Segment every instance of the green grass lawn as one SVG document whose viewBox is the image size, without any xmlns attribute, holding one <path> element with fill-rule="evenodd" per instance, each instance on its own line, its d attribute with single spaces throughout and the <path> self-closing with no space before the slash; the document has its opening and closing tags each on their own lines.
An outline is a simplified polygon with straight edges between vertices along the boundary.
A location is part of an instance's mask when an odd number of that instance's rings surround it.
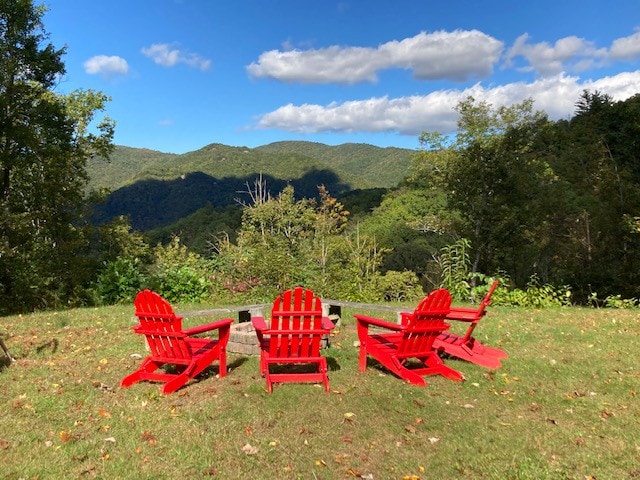
<svg viewBox="0 0 640 480">
<path fill-rule="evenodd" d="M 131 331 L 133 306 L 122 306 L 0 318 L 0 335 L 18 361 L 0 363 L 0 477 L 7 479 L 60 479 L 65 478 L 158 479 L 195 478 L 306 479 L 360 478 L 371 479 L 613 479 L 640 478 L 640 365 L 640 311 L 571 308 L 538 310 L 492 307 L 477 330 L 479 340 L 510 353 L 501 370 L 493 371 L 452 359 L 444 360 L 466 376 L 463 384 L 432 376 L 426 388 L 414 387 L 388 373 L 372 361 L 365 373 L 358 372 L 354 310 L 343 309 L 342 325 L 324 354 L 329 357 L 331 394 L 311 384 L 279 384 L 269 396 L 255 357 L 229 355 L 230 372 L 226 378 L 216 378 L 217 367 L 172 395 L 160 396 L 158 384 L 142 383 L 123 390 L 118 387 L 120 379 L 134 370 L 146 353 L 142 338 Z M 186 326 L 212 320 L 200 317 L 185 321 Z M 393 312 L 378 316 L 394 321 Z"/>
</svg>

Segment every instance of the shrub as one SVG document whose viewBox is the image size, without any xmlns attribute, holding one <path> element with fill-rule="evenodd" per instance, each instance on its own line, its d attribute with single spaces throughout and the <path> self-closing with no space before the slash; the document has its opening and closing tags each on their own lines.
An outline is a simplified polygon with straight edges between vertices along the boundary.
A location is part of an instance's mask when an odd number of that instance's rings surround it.
<svg viewBox="0 0 640 480">
<path fill-rule="evenodd" d="M 152 268 L 152 274 L 149 281 L 150 288 L 156 291 L 170 302 L 200 302 L 209 298 L 212 290 L 212 282 L 211 278 L 212 266 L 210 262 L 196 253 L 189 252 L 186 246 L 180 244 L 180 238 L 175 236 L 167 246 L 158 245 L 154 250 L 155 262 Z"/>
<path fill-rule="evenodd" d="M 525 290 L 515 289 L 509 292 L 500 303 L 523 307 L 543 308 L 553 306 L 567 306 L 571 305 L 571 299 L 572 295 L 570 287 L 566 286 L 556 287 L 549 284 L 542 284 L 537 275 L 532 275 Z"/>
<path fill-rule="evenodd" d="M 136 260 L 124 257 L 122 257 L 106 263 L 98 277 L 95 288 L 96 293 L 100 302 L 106 304 L 116 304 L 120 303 L 131 302 L 135 295 L 142 287 L 145 281 L 145 277 L 141 272 L 140 262 Z"/>
<path fill-rule="evenodd" d="M 424 293 L 419 283 L 417 275 L 412 271 L 405 271 L 401 272 L 395 271 L 388 271 L 383 275 L 378 276 L 376 280 L 376 292 L 379 296 L 381 300 L 388 301 L 413 301 L 421 298 Z"/>
</svg>

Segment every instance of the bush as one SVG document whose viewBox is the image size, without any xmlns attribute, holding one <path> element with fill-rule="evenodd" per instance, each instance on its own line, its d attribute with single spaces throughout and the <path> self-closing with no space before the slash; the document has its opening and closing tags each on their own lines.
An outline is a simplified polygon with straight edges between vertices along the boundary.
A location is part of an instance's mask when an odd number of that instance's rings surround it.
<svg viewBox="0 0 640 480">
<path fill-rule="evenodd" d="M 572 295 L 570 287 L 566 286 L 556 287 L 549 284 L 542 284 L 537 276 L 533 275 L 527 285 L 526 290 L 517 289 L 511 290 L 508 294 L 501 298 L 500 303 L 523 307 L 541 308 L 555 306 L 567 306 L 571 305 L 571 299 Z"/>
<path fill-rule="evenodd" d="M 633 298 L 623 299 L 621 295 L 609 295 L 603 300 L 598 299 L 596 292 L 593 292 L 589 298 L 591 305 L 596 308 L 604 307 L 609 308 L 634 308 L 638 307 L 640 302 L 637 298 Z"/>
<path fill-rule="evenodd" d="M 152 268 L 152 274 L 149 281 L 150 287 L 172 303 L 187 302 L 197 303 L 208 299 L 211 295 L 212 287 L 212 267 L 211 263 L 196 253 L 189 252 L 186 246 L 181 245 L 179 237 L 174 237 L 167 246 L 158 245 L 154 250 L 155 262 Z"/>
<path fill-rule="evenodd" d="M 208 278 L 208 274 L 204 271 L 197 271 L 189 266 L 175 266 L 171 268 L 165 268 L 150 279 L 150 288 L 157 292 L 170 302 L 175 303 L 185 302 L 196 303 L 201 302 L 210 298 L 211 292 L 211 283 Z"/>
<path fill-rule="evenodd" d="M 136 294 L 142 287 L 145 281 L 145 276 L 141 273 L 140 262 L 126 257 L 122 257 L 106 263 L 97 280 L 95 290 L 100 302 L 108 305 L 122 303 L 131 302 Z"/>
<path fill-rule="evenodd" d="M 376 280 L 376 291 L 382 301 L 412 301 L 420 299 L 424 294 L 419 282 L 417 275 L 412 271 L 405 271 L 401 272 L 395 271 L 388 271 L 383 275 L 378 276 Z"/>
</svg>

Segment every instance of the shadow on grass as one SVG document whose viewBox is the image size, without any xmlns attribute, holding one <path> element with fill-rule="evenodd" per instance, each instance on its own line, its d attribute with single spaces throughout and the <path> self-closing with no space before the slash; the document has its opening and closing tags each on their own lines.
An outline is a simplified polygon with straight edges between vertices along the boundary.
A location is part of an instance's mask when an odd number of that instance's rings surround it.
<svg viewBox="0 0 640 480">
<path fill-rule="evenodd" d="M 318 364 L 310 363 L 306 363 L 302 364 L 271 364 L 270 369 L 271 373 L 314 373 L 318 371 Z M 341 369 L 341 367 L 335 359 L 331 357 L 326 357 L 328 371 L 337 371 Z"/>
<path fill-rule="evenodd" d="M 327 361 L 327 366 L 329 371 L 337 371 L 341 369 L 341 368 L 337 361 L 332 357 L 326 357 Z"/>
<path fill-rule="evenodd" d="M 217 362 L 204 370 L 191 381 L 194 383 L 198 383 L 209 378 L 214 377 L 219 374 L 219 366 Z M 227 364 L 227 374 L 231 371 L 238 368 L 248 361 L 248 357 L 238 357 L 231 362 Z"/>
<path fill-rule="evenodd" d="M 44 351 L 45 351 L 49 350 L 51 354 L 55 354 L 57 350 L 59 345 L 58 339 L 53 339 L 47 342 L 45 342 L 40 345 L 36 347 L 36 351 L 39 355 L 40 354 Z"/>
</svg>

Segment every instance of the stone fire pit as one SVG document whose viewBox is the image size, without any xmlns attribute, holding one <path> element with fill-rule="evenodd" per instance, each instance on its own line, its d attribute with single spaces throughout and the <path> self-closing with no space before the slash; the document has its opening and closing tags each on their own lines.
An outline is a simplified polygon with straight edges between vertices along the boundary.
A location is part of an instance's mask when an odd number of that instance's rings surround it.
<svg viewBox="0 0 640 480">
<path fill-rule="evenodd" d="M 249 322 L 235 323 L 231 325 L 230 339 L 227 345 L 227 352 L 248 355 L 260 355 L 260 349 L 254 327 L 250 321 Z"/>
<path fill-rule="evenodd" d="M 246 355 L 260 355 L 260 349 L 255 329 L 250 321 L 235 323 L 231 325 L 230 339 L 227 345 L 227 352 Z M 329 344 L 329 335 L 322 338 L 321 348 L 328 348 Z M 329 317 L 336 327 L 341 318 L 337 315 L 329 315 Z"/>
</svg>

